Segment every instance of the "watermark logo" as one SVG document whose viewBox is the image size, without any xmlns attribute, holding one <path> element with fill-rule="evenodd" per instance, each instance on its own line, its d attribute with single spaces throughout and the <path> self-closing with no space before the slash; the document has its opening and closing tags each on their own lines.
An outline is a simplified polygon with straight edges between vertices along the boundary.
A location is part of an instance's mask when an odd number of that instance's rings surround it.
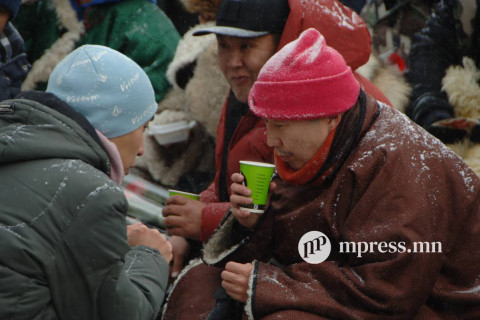
<svg viewBox="0 0 480 320">
<path fill-rule="evenodd" d="M 298 249 L 299 253 L 303 260 L 308 263 L 315 264 L 319 264 L 327 259 L 331 251 L 331 245 L 330 241 L 327 236 L 323 233 L 319 231 L 310 231 L 303 235 L 298 244 Z"/>
<path fill-rule="evenodd" d="M 357 258 L 362 258 L 363 254 L 390 253 L 442 253 L 442 242 L 413 242 L 409 247 L 405 241 L 394 242 L 392 241 L 388 242 L 384 241 L 378 242 L 366 242 L 362 241 L 358 242 L 351 242 L 346 241 L 337 243 L 339 244 L 338 253 L 356 254 Z M 331 252 L 331 242 L 325 234 L 319 231 L 310 231 L 303 235 L 298 244 L 298 251 L 302 259 L 307 262 L 313 264 L 318 264 L 326 260 Z"/>
<path fill-rule="evenodd" d="M 358 258 L 361 258 L 363 254 L 368 253 L 412 253 L 442 253 L 442 242 L 413 242 L 412 247 L 407 249 L 407 243 L 403 241 L 395 242 L 389 242 L 384 241 L 380 242 L 339 242 L 339 253 L 352 253 L 356 254 Z"/>
</svg>

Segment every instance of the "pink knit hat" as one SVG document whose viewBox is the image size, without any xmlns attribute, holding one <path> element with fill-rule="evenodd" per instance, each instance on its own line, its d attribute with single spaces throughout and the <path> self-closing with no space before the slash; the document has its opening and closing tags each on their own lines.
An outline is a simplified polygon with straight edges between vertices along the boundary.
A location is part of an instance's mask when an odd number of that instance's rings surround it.
<svg viewBox="0 0 480 320">
<path fill-rule="evenodd" d="M 326 45 L 325 38 L 315 29 L 311 28 L 304 31 L 298 39 L 288 44 L 270 58 L 260 71 L 259 75 L 250 92 L 248 102 L 251 110 L 258 116 L 264 118 L 282 120 L 291 120 L 314 119 L 336 115 L 346 111 L 354 106 L 359 95 L 360 87 L 351 70 L 346 64 L 342 56 L 334 49 Z"/>
</svg>

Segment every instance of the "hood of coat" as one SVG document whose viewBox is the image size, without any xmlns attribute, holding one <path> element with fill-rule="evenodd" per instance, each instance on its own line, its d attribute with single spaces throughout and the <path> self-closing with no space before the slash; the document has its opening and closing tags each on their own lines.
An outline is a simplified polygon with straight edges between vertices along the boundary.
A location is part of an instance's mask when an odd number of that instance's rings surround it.
<svg viewBox="0 0 480 320">
<path fill-rule="evenodd" d="M 7 100 L 0 103 L 0 155 L 0 165 L 7 163 L 53 158 L 62 159 L 77 159 L 89 164 L 109 175 L 111 168 L 109 158 L 94 129 L 84 117 L 52 94 L 36 92 L 29 92 L 18 95 L 17 99 Z"/>
<path fill-rule="evenodd" d="M 310 28 L 315 28 L 323 35 L 328 45 L 341 53 L 348 65 L 354 70 L 368 61 L 371 51 L 371 40 L 370 33 L 367 26 L 360 16 L 348 7 L 335 0 L 289 0 L 290 12 L 283 31 L 277 51 L 281 49 L 286 44 L 296 39 L 304 31 Z"/>
</svg>

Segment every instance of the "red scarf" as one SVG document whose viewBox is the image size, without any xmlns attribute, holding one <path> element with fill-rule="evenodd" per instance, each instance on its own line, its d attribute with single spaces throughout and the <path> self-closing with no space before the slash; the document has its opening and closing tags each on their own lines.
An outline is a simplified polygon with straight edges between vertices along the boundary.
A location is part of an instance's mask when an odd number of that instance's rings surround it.
<svg viewBox="0 0 480 320">
<path fill-rule="evenodd" d="M 292 185 L 302 185 L 311 181 L 319 171 L 324 164 L 329 153 L 336 130 L 336 128 L 331 131 L 324 143 L 317 152 L 304 166 L 297 170 L 293 169 L 278 156 L 275 153 L 275 162 L 278 173 L 283 180 Z M 314 181 L 314 185 L 320 185 L 331 172 L 333 167 L 326 170 L 319 178 Z"/>
</svg>

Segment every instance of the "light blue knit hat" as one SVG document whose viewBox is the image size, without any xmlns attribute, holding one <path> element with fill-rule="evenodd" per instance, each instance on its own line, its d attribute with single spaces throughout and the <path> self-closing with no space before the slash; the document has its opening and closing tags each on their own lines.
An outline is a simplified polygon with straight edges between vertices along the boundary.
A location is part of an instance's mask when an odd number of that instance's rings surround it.
<svg viewBox="0 0 480 320">
<path fill-rule="evenodd" d="M 148 77 L 141 67 L 128 57 L 117 51 L 104 46 L 94 45 L 83 45 L 66 56 L 54 69 L 50 76 L 46 91 L 54 94 L 59 98 L 66 102 L 73 108 L 87 118 L 94 128 L 98 130 L 108 138 L 118 137 L 132 132 L 144 124 L 153 117 L 157 109 L 153 87 Z"/>
</svg>

